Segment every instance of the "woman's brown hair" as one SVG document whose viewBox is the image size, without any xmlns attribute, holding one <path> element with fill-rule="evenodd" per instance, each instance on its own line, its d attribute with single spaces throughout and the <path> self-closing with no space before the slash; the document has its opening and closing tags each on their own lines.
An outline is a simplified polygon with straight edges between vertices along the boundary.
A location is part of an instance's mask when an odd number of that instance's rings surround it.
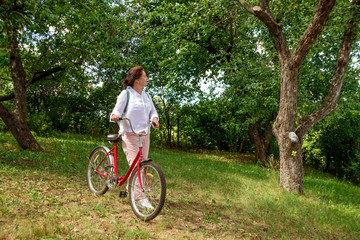
<svg viewBox="0 0 360 240">
<path fill-rule="evenodd" d="M 142 76 L 144 69 L 142 66 L 136 66 L 132 68 L 128 71 L 126 78 L 123 81 L 123 85 L 125 89 L 128 86 L 133 87 L 135 80 L 139 79 Z"/>
</svg>

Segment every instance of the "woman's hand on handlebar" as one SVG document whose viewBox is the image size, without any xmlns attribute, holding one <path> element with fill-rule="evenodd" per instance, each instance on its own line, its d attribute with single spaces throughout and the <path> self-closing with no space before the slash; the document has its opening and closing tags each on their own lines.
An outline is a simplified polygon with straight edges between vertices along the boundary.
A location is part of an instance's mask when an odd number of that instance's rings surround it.
<svg viewBox="0 0 360 240">
<path fill-rule="evenodd" d="M 152 120 L 152 124 L 153 128 L 159 128 L 159 124 L 157 116 L 156 118 L 155 116 Z"/>
<path fill-rule="evenodd" d="M 114 114 L 112 114 L 111 117 L 111 121 L 115 122 L 119 122 L 120 121 L 120 117 L 118 115 Z"/>
</svg>

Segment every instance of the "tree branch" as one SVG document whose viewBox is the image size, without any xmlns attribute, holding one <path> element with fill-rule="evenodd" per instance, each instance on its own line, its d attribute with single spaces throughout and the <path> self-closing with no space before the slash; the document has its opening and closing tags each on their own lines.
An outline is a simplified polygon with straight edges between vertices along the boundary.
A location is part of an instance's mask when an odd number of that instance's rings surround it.
<svg viewBox="0 0 360 240">
<path fill-rule="evenodd" d="M 235 41 L 234 43 L 235 36 L 234 32 L 235 30 L 233 26 L 233 20 L 234 19 L 230 18 L 229 28 L 230 34 L 229 45 L 226 49 L 225 51 L 228 53 L 230 53 L 234 46 Z M 228 54 L 228 62 L 230 59 L 230 54 Z"/>
<path fill-rule="evenodd" d="M 26 88 L 31 84 L 35 76 L 36 72 L 35 73 L 38 64 L 42 58 L 46 55 L 48 48 L 46 48 L 45 52 L 41 53 L 40 57 L 37 59 L 32 68 L 32 72 L 31 77 L 27 82 L 26 84 Z"/>
<path fill-rule="evenodd" d="M 26 88 L 30 86 L 31 84 L 44 79 L 45 78 L 57 72 L 59 72 L 66 69 L 60 66 L 43 72 L 39 72 L 35 73 L 33 77 L 26 82 Z M 14 92 L 12 93 L 4 96 L 0 96 L 0 102 L 3 101 L 7 101 L 15 98 L 15 96 Z"/>
<path fill-rule="evenodd" d="M 14 99 L 15 95 L 14 92 L 8 95 L 2 96 L 0 96 L 0 102 L 3 101 L 7 101 L 13 99 Z"/>
<path fill-rule="evenodd" d="M 271 14 L 269 7 L 269 1 L 271 0 L 259 0 L 259 5 L 267 14 Z"/>
<path fill-rule="evenodd" d="M 328 94 L 323 103 L 317 110 L 310 114 L 299 119 L 299 124 L 296 130 L 297 135 L 303 137 L 314 125 L 336 109 L 338 100 L 344 79 L 350 56 L 352 44 L 354 40 L 355 34 L 355 29 L 360 21 L 360 0 L 353 1 L 355 6 L 352 10 L 352 16 L 354 17 L 347 22 L 345 31 L 342 40 L 338 54 L 337 62 L 336 63 L 333 76 L 331 82 L 330 88 Z"/>
<path fill-rule="evenodd" d="M 311 47 L 317 39 L 321 33 L 324 27 L 335 4 L 335 0 L 319 0 L 318 4 L 316 8 L 314 16 L 310 23 L 308 27 L 300 39 L 294 51 L 290 61 L 291 61 L 290 66 L 298 70 L 301 66 Z"/>
<path fill-rule="evenodd" d="M 287 45 L 285 37 L 282 30 L 282 24 L 277 23 L 274 18 L 269 8 L 269 0 L 259 0 L 260 6 L 251 7 L 246 1 L 242 0 L 237 0 L 247 11 L 255 16 L 265 24 L 268 30 L 270 36 L 274 44 L 277 51 L 281 66 L 285 66 L 290 58 L 290 51 Z"/>
<path fill-rule="evenodd" d="M 13 121 L 13 116 L 5 106 L 0 102 L 0 118 L 3 119 L 4 123 L 6 121 L 10 122 Z"/>
<path fill-rule="evenodd" d="M 244 0 L 237 0 L 247 11 L 255 16 L 256 16 L 251 6 L 252 5 L 250 5 Z"/>
<path fill-rule="evenodd" d="M 59 66 L 54 68 L 53 68 L 49 70 L 43 72 L 39 72 L 35 73 L 33 77 L 27 81 L 27 86 L 29 86 L 31 84 L 41 80 L 57 72 L 59 72 L 65 69 L 64 67 Z"/>
</svg>

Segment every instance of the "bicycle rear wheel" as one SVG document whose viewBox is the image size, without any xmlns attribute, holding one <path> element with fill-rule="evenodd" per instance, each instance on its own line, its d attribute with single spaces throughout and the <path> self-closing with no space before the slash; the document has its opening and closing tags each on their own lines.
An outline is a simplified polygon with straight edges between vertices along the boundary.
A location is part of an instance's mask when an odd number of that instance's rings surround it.
<svg viewBox="0 0 360 240">
<path fill-rule="evenodd" d="M 137 168 L 134 169 L 130 177 L 129 182 L 129 198 L 132 209 L 137 217 L 145 221 L 148 221 L 155 218 L 159 214 L 163 207 L 165 201 L 166 191 L 166 186 L 165 177 L 160 167 L 151 161 L 147 161 L 140 164 L 140 175 L 142 184 L 144 191 L 142 191 L 139 183 L 138 176 L 138 172 Z"/>
<path fill-rule="evenodd" d="M 109 152 L 108 148 L 104 146 L 99 146 L 94 149 L 90 155 L 88 162 L 87 173 L 87 180 L 88 186 L 90 191 L 98 195 L 102 195 L 106 193 L 108 191 L 107 180 L 109 179 L 100 174 L 96 172 L 95 171 L 96 168 L 101 173 L 107 176 L 108 176 L 111 171 L 111 160 L 110 155 L 107 156 L 105 155 Z M 99 165 L 102 160 L 103 159 L 104 159 L 104 160 L 99 167 Z M 104 158 L 106 156 L 106 160 Z"/>
</svg>

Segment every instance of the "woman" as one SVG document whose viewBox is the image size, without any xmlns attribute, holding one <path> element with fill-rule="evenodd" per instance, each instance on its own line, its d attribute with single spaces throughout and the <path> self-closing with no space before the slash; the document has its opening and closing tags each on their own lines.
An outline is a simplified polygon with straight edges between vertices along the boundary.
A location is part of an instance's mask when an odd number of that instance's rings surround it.
<svg viewBox="0 0 360 240">
<path fill-rule="evenodd" d="M 147 84 L 148 79 L 142 66 L 135 66 L 129 70 L 123 84 L 126 89 L 121 92 L 117 99 L 116 104 L 111 114 L 111 121 L 115 122 L 119 122 L 120 115 L 130 119 L 135 132 L 147 132 L 150 119 L 153 123 L 153 128 L 159 128 L 158 115 L 151 98 L 143 89 Z M 132 132 L 129 122 L 126 120 L 122 120 L 120 126 L 120 134 L 122 134 L 122 147 L 130 167 L 138 152 L 139 148 L 139 137 Z M 145 159 L 148 157 L 150 141 L 150 134 L 141 138 L 143 146 L 143 156 Z M 153 208 L 147 198 L 141 199 L 143 194 L 139 191 L 135 191 L 135 193 L 139 199 L 140 207 Z M 129 92 L 129 102 L 127 95 Z M 126 106 L 126 111 L 124 111 Z"/>
</svg>

